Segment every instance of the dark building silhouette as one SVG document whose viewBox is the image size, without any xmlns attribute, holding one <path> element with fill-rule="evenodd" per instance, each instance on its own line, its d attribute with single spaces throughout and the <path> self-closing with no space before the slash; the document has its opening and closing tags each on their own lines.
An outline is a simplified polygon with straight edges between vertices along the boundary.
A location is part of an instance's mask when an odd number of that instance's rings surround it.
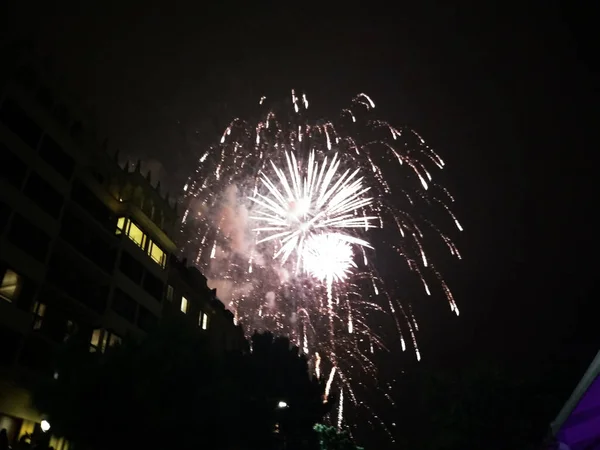
<svg viewBox="0 0 600 450">
<path fill-rule="evenodd" d="M 91 352 L 102 352 L 126 337 L 141 339 L 170 314 L 179 314 L 221 350 L 244 346 L 243 333 L 199 271 L 176 259 L 177 248 L 174 239 L 178 224 L 175 202 L 161 192 L 160 182 L 153 186 L 150 173 L 142 174 L 141 162 L 119 165 L 118 154 L 109 156 L 106 143 L 100 145 L 92 132 L 93 126 L 81 107 L 58 91 L 35 59 L 20 52 L 1 70 L 0 87 L 0 429 L 7 428 L 9 440 L 15 442 L 26 433 L 39 431 L 42 418 L 32 406 L 28 388 L 39 376 L 53 376 L 53 355 L 57 347 L 73 337 L 87 340 Z M 58 450 L 67 448 L 67 442 L 53 438 L 51 445 Z"/>
</svg>

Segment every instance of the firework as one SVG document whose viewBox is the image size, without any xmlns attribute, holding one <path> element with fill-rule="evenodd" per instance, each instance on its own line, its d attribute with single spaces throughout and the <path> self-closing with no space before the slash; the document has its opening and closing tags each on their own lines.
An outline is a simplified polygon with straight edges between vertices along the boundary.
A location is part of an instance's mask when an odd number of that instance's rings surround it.
<svg viewBox="0 0 600 450">
<path fill-rule="evenodd" d="M 337 173 L 340 162 L 336 153 L 329 166 L 325 157 L 321 168 L 315 158 L 315 153 L 310 152 L 306 176 L 302 176 L 294 154 L 286 153 L 289 177 L 271 161 L 271 166 L 278 179 L 281 190 L 265 173 L 261 173 L 261 181 L 269 193 L 269 197 L 259 193 L 249 199 L 259 206 L 252 218 L 263 225 L 253 229 L 256 233 L 267 232 L 267 236 L 257 241 L 257 245 L 277 239 L 282 243 L 281 247 L 273 257 L 281 256 L 283 264 L 293 251 L 297 254 L 297 270 L 308 261 L 315 261 L 315 255 L 321 260 L 327 256 L 323 252 L 315 253 L 315 245 L 327 244 L 333 255 L 337 254 L 331 243 L 336 243 L 342 250 L 346 248 L 351 252 L 348 243 L 371 247 L 368 242 L 348 234 L 335 233 L 335 239 L 331 237 L 331 230 L 363 228 L 368 231 L 375 216 L 356 216 L 357 212 L 371 205 L 372 199 L 363 195 L 370 189 L 362 185 L 362 178 L 357 178 L 360 169 L 355 169 L 351 174 L 349 169 L 342 174 Z M 313 244 L 313 249 L 305 251 L 307 239 Z M 314 235 L 319 231 L 325 233 L 323 238 L 318 238 Z M 315 272 L 309 267 L 305 268 L 310 272 Z"/>
<path fill-rule="evenodd" d="M 327 283 L 329 290 L 334 282 L 342 282 L 352 273 L 352 269 L 357 267 L 353 259 L 353 250 L 345 236 L 333 233 L 327 233 L 309 236 L 306 245 L 303 247 L 302 264 L 308 274 L 323 282 Z"/>
<path fill-rule="evenodd" d="M 308 120 L 308 99 L 292 90 L 290 112 L 265 110 L 256 124 L 235 118 L 225 130 L 218 144 L 201 155 L 197 168 L 184 187 L 187 206 L 183 218 L 183 228 L 188 239 L 187 252 L 222 294 L 228 306 L 249 331 L 261 328 L 288 334 L 311 360 L 315 376 L 327 378 L 326 395 L 335 384 L 339 390 L 338 427 L 343 423 L 344 402 L 368 407 L 358 400 L 352 380 L 357 369 L 372 374 L 376 369 L 369 355 L 387 347 L 371 326 L 382 315 L 393 317 L 403 350 L 409 340 L 418 360 L 420 356 L 416 338 L 418 326 L 409 304 L 399 301 L 399 293 L 389 287 L 385 277 L 379 276 L 371 233 L 374 228 L 383 229 L 393 244 L 385 244 L 394 251 L 430 295 L 432 281 L 437 284 L 458 316 L 458 308 L 447 285 L 427 256 L 426 249 L 431 239 L 438 237 L 455 257 L 461 257 L 449 236 L 430 219 L 429 211 L 439 207 L 460 231 L 461 226 L 448 206 L 453 200 L 445 189 L 433 182 L 432 169 L 442 169 L 445 163 L 413 130 L 395 127 L 373 117 L 374 103 L 366 94 L 359 94 L 337 122 Z M 263 96 L 259 107 L 266 108 L 268 104 Z"/>
</svg>

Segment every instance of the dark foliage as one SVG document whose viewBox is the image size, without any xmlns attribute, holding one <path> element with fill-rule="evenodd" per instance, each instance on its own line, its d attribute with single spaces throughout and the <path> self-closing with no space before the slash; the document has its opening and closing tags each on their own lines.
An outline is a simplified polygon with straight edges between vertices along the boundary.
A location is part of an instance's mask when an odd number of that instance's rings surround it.
<svg viewBox="0 0 600 450">
<path fill-rule="evenodd" d="M 315 429 L 319 437 L 320 450 L 364 450 L 363 448 L 355 445 L 350 435 L 347 431 L 339 431 L 334 427 L 327 426 L 322 424 L 316 424 Z"/>
<path fill-rule="evenodd" d="M 225 355 L 213 352 L 209 344 L 195 331 L 175 323 L 163 327 L 140 343 L 130 342 L 118 347 L 107 349 L 105 354 L 88 353 L 85 348 L 73 343 L 66 347 L 59 362 L 58 377 L 39 386 L 34 396 L 37 407 L 47 415 L 55 433 L 93 450 L 143 448 L 148 449 L 161 448 L 262 449 L 279 448 L 285 440 L 288 449 L 317 448 L 318 442 L 312 426 L 326 414 L 327 405 L 322 402 L 323 385 L 309 378 L 306 362 L 285 338 L 275 338 L 270 334 L 254 334 L 252 341 L 252 352 L 238 352 Z M 289 407 L 278 408 L 279 401 L 285 401 Z"/>
</svg>

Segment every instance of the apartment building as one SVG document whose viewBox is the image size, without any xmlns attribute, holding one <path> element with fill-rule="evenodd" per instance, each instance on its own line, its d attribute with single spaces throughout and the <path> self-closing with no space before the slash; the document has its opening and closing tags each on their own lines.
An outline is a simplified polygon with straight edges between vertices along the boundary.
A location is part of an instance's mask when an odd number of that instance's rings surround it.
<svg viewBox="0 0 600 450">
<path fill-rule="evenodd" d="M 142 164 L 119 161 L 118 152 L 109 154 L 106 142 L 98 143 L 84 110 L 55 89 L 49 77 L 33 58 L 20 55 L 10 62 L 13 70 L 5 71 L 0 82 L 0 426 L 8 430 L 10 440 L 15 441 L 25 434 L 41 432 L 42 416 L 32 407 L 28 388 L 39 376 L 52 376 L 55 349 L 69 339 L 86 339 L 92 352 L 102 352 L 126 338 L 141 339 L 170 314 L 180 314 L 220 349 L 241 348 L 245 342 L 242 330 L 234 324 L 233 316 L 217 298 L 214 290 L 209 289 L 203 275 L 176 258 L 175 236 L 178 220 L 176 203 L 161 191 L 160 183 L 153 183 L 151 173 L 142 174 Z M 67 448 L 66 442 L 55 438 L 52 444 L 56 450 Z"/>
</svg>

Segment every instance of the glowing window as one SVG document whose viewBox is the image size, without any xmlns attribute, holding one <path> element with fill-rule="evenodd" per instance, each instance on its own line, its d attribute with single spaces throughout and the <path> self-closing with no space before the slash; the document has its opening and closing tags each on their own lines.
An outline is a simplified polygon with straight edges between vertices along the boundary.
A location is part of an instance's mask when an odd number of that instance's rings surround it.
<svg viewBox="0 0 600 450">
<path fill-rule="evenodd" d="M 154 261 L 164 268 L 166 264 L 166 255 L 164 251 L 155 243 L 149 239 L 148 253 Z"/>
<path fill-rule="evenodd" d="M 166 298 L 168 301 L 172 301 L 173 299 L 174 294 L 174 290 L 172 286 L 168 284 L 166 294 Z"/>
<path fill-rule="evenodd" d="M 119 219 L 118 217 L 117 225 L 116 234 L 119 235 L 125 231 L 125 228 L 127 224 L 127 219 L 124 217 L 120 217 Z"/>
<path fill-rule="evenodd" d="M 128 233 L 129 238 L 139 246 L 143 249 L 145 248 L 146 240 L 146 236 L 138 226 L 134 222 L 130 222 Z"/>
<path fill-rule="evenodd" d="M 90 343 L 90 352 L 95 352 L 99 350 L 101 351 L 100 344 L 101 344 L 102 334 L 102 329 L 95 329 L 93 331 Z"/>
<path fill-rule="evenodd" d="M 33 324 L 33 328 L 34 330 L 38 330 L 41 328 L 43 319 L 45 314 L 46 306 L 44 303 L 39 302 L 35 302 L 33 309 L 33 317 L 34 315 Z"/>
<path fill-rule="evenodd" d="M 11 302 L 17 299 L 22 283 L 22 277 L 12 270 L 8 268 L 1 279 L 0 288 L 0 298 L 1 298 L 9 302 Z"/>
<path fill-rule="evenodd" d="M 181 310 L 183 313 L 187 313 L 188 307 L 188 300 L 184 297 L 182 295 L 181 304 Z"/>
<path fill-rule="evenodd" d="M 107 347 L 112 347 L 121 344 L 122 340 L 121 337 L 106 330 L 100 329 L 95 329 L 92 334 L 90 345 L 90 352 L 97 352 L 95 351 L 104 352 Z"/>
<path fill-rule="evenodd" d="M 202 322 L 201 326 L 203 330 L 207 330 L 208 328 L 209 322 L 209 318 L 207 314 L 205 313 L 201 313 Z"/>
</svg>

